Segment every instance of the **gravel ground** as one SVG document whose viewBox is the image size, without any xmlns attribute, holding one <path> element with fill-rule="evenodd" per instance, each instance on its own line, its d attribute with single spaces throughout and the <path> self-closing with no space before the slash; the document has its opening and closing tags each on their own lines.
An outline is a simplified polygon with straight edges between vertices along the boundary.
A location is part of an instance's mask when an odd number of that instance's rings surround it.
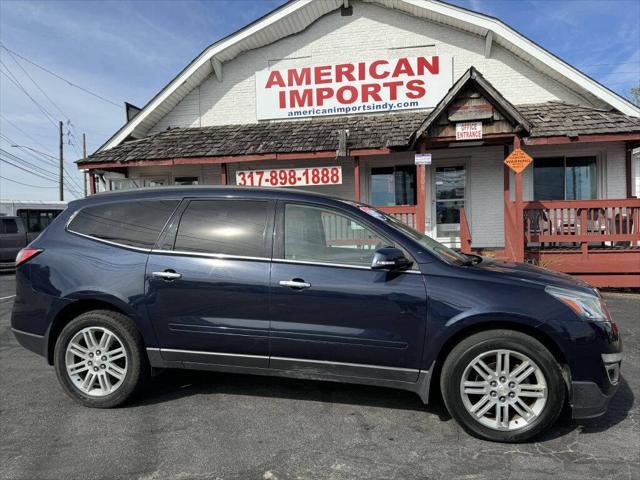
<svg viewBox="0 0 640 480">
<path fill-rule="evenodd" d="M 608 305 L 623 334 L 625 349 L 622 384 L 606 415 L 597 419 L 575 422 L 563 417 L 552 431 L 535 443 L 512 445 L 489 443 L 469 437 L 454 423 L 440 403 L 425 407 L 414 394 L 390 389 L 263 377 L 193 372 L 168 371 L 153 379 L 146 391 L 133 403 L 123 408 L 108 410 L 87 409 L 72 402 L 59 387 L 53 370 L 39 357 L 20 347 L 10 332 L 11 297 L 0 301 L 0 479 L 100 479 L 104 478 L 161 479 L 236 479 L 240 480 L 329 479 L 527 479 L 640 478 L 640 416 L 636 396 L 640 391 L 640 294 L 606 294 Z M 14 275 L 0 275 L 0 299 L 14 294 Z"/>
</svg>

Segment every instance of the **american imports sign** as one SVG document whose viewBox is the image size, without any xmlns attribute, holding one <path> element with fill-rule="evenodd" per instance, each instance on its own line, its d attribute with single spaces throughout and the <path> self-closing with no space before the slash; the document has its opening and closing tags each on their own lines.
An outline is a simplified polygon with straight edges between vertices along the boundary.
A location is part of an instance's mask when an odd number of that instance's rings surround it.
<svg viewBox="0 0 640 480">
<path fill-rule="evenodd" d="M 410 57 L 394 59 L 384 59 L 362 62 L 292 68 L 281 70 L 266 70 L 255 73 L 257 120 L 349 114 L 371 113 L 405 109 L 432 108 L 443 98 L 453 83 L 453 61 L 451 56 L 438 55 L 429 57 Z"/>
</svg>

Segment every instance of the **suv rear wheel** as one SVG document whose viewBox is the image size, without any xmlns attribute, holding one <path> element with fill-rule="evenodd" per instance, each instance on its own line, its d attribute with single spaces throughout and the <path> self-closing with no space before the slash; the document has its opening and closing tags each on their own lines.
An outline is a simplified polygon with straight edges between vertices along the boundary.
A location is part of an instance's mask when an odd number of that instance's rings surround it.
<svg viewBox="0 0 640 480">
<path fill-rule="evenodd" d="M 441 389 L 446 406 L 452 416 L 471 434 L 488 440 L 506 442 L 516 442 L 528 440 L 551 426 L 557 419 L 563 408 L 565 396 L 565 386 L 560 366 L 548 349 L 536 339 L 520 332 L 509 330 L 490 330 L 473 335 L 463 340 L 450 352 L 443 366 L 441 377 Z"/>
<path fill-rule="evenodd" d="M 131 397 L 137 388 L 147 375 L 148 365 L 140 335 L 130 319 L 121 313 L 105 310 L 95 310 L 80 315 L 65 326 L 57 340 L 54 353 L 54 362 L 58 378 L 66 393 L 79 402 L 89 407 L 104 408 L 114 407 L 121 404 Z"/>
</svg>

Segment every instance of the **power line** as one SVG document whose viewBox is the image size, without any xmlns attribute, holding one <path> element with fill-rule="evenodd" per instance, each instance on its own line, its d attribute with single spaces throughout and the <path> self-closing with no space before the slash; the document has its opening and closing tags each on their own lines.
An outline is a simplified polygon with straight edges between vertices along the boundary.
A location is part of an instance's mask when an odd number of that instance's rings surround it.
<svg viewBox="0 0 640 480">
<path fill-rule="evenodd" d="M 69 145 L 73 146 L 74 149 L 79 157 L 81 156 L 80 150 L 77 144 L 79 141 L 77 136 L 77 132 L 75 132 L 75 126 L 70 118 L 61 108 L 46 92 L 36 81 L 20 63 L 16 58 L 16 57 L 8 48 L 7 51 L 14 62 L 19 68 L 49 102 L 62 116 L 66 120 L 69 139 Z M 75 143 L 72 142 L 72 137 L 75 138 Z M 8 66 L 4 65 L 7 70 L 8 70 Z M 17 79 L 14 74 L 14 78 Z"/>
<path fill-rule="evenodd" d="M 18 61 L 12 52 L 8 51 L 10 56 L 14 62 L 18 67 L 29 79 L 44 96 L 62 115 L 63 117 L 68 118 L 68 117 L 62 110 L 40 86 L 26 70 Z"/>
<path fill-rule="evenodd" d="M 45 149 L 49 148 L 45 146 L 32 136 L 14 123 L 6 117 L 0 112 L 0 118 L 1 118 L 12 126 L 32 141 L 37 144 L 41 147 Z M 47 155 L 57 159 L 57 157 L 55 157 L 49 153 Z"/>
<path fill-rule="evenodd" d="M 14 145 L 16 146 L 36 160 L 48 163 L 57 168 L 59 164 L 58 158 L 44 152 L 42 152 L 27 146 Z M 68 174 L 66 177 L 67 183 L 72 183 L 76 189 L 82 190 L 82 187 L 78 179 L 70 174 L 70 172 L 78 172 L 74 165 L 67 161 L 66 162 L 68 168 L 67 172 Z M 16 142 L 5 134 L 0 133 L 0 137 L 13 146 Z M 23 163 L 27 161 L 5 150 L 4 151 L 13 158 L 22 160 Z M 40 157 L 32 153 L 35 152 L 50 157 L 51 160 Z M 33 150 L 32 152 L 28 150 Z"/>
<path fill-rule="evenodd" d="M 112 105 L 116 106 L 119 109 L 121 109 L 121 105 L 106 98 L 98 94 L 93 92 L 88 89 L 76 84 L 52 71 L 40 65 L 12 50 L 5 46 L 4 44 L 0 43 L 0 46 L 9 52 L 17 56 L 23 60 L 33 65 L 50 74 L 72 86 L 81 90 Z"/>
<path fill-rule="evenodd" d="M 20 163 L 19 166 L 6 158 L 0 159 L 4 162 L 16 168 L 49 181 L 58 182 L 54 175 L 56 174 L 41 168 L 1 148 L 0 152 L 14 161 Z M 76 195 L 81 196 L 77 186 L 68 181 L 66 181 L 66 190 Z M 49 176 L 53 174 L 53 178 Z"/>
<path fill-rule="evenodd" d="M 46 189 L 54 188 L 58 188 L 55 186 L 48 186 L 34 185 L 25 183 L 6 177 L 0 175 L 0 179 L 1 179 L 14 183 L 24 186 L 36 188 L 48 188 Z"/>
<path fill-rule="evenodd" d="M 12 73 L 4 63 L 0 59 L 0 65 L 6 69 L 8 73 L 1 69 L 0 72 L 4 75 L 18 88 L 32 101 L 43 114 L 47 120 L 51 122 L 54 126 L 58 126 L 57 125 L 53 116 L 49 113 L 47 109 L 43 106 L 29 94 L 19 81 Z"/>
</svg>

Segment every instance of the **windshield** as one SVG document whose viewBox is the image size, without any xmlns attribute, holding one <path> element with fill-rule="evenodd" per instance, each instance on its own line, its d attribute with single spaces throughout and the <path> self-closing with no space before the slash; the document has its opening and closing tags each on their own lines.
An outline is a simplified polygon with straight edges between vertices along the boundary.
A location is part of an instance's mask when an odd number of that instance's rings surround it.
<svg viewBox="0 0 640 480">
<path fill-rule="evenodd" d="M 461 265 L 469 263 L 469 258 L 440 243 L 428 236 L 412 228 L 393 217 L 370 206 L 353 202 L 347 202 L 364 212 L 376 218 L 385 222 L 391 227 L 399 231 L 417 242 L 429 252 L 445 262 Z"/>
</svg>

